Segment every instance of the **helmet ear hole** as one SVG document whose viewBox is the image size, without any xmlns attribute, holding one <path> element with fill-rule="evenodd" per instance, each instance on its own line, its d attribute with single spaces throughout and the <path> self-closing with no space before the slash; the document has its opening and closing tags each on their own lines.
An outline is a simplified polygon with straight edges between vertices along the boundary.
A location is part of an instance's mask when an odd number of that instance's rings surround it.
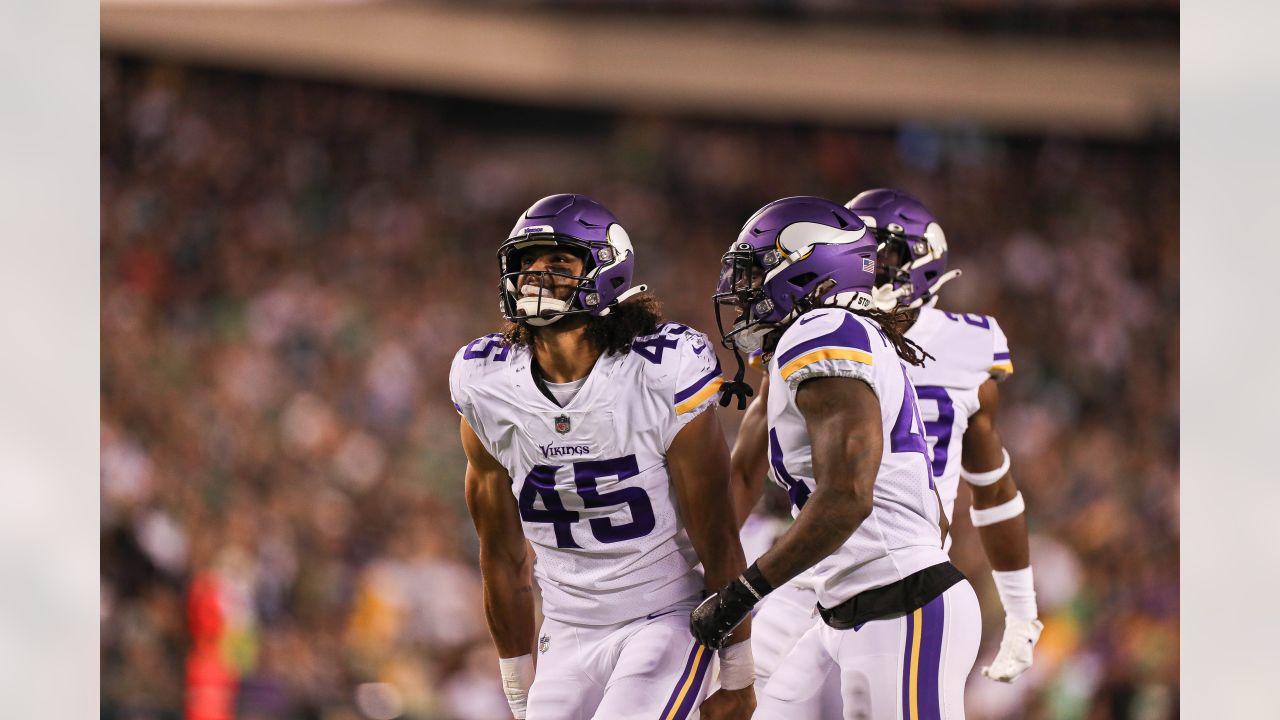
<svg viewBox="0 0 1280 720">
<path fill-rule="evenodd" d="M 927 281 L 933 281 L 937 277 L 938 273 L 933 270 L 926 270 L 924 274 Z"/>
<path fill-rule="evenodd" d="M 611 284 L 613 289 L 617 289 L 625 282 L 623 278 L 619 277 L 615 277 L 611 279 Z"/>
<path fill-rule="evenodd" d="M 817 276 L 817 274 L 812 272 L 807 272 L 793 277 L 789 279 L 790 283 L 798 287 L 803 287 L 813 281 Z"/>
</svg>

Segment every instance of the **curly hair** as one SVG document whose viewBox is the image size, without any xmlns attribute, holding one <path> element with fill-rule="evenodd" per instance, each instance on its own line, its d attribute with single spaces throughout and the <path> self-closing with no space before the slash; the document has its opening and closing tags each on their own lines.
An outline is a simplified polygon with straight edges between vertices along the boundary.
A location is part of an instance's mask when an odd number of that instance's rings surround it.
<svg viewBox="0 0 1280 720">
<path fill-rule="evenodd" d="M 608 315 L 601 317 L 587 317 L 586 336 L 594 348 L 605 354 L 624 354 L 630 351 L 633 341 L 638 337 L 655 333 L 664 321 L 660 302 L 652 293 L 644 292 L 612 307 Z M 506 344 L 516 346 L 531 346 L 534 330 L 526 324 L 508 321 L 501 330 Z"/>
</svg>

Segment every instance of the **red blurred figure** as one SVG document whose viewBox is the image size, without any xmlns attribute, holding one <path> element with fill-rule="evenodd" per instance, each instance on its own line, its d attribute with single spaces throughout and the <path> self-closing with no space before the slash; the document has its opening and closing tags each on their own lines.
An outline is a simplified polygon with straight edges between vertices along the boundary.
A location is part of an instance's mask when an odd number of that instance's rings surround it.
<svg viewBox="0 0 1280 720">
<path fill-rule="evenodd" d="M 188 600 L 188 626 L 192 642 L 186 664 L 186 709 L 185 716 L 187 720 L 231 720 L 234 716 L 234 703 L 237 680 L 234 669 L 222 656 L 221 645 L 225 625 L 221 603 L 218 577 L 213 572 L 205 572 L 196 576 L 191 584 Z"/>
</svg>

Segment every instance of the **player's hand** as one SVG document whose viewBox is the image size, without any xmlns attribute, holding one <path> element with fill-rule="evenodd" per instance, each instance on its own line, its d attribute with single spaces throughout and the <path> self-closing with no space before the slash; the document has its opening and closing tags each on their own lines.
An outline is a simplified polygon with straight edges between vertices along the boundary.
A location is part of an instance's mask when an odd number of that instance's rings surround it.
<svg viewBox="0 0 1280 720">
<path fill-rule="evenodd" d="M 753 686 L 749 686 L 736 690 L 730 690 L 720 689 L 707 698 L 699 707 L 700 719 L 705 720 L 745 720 L 751 717 L 756 707 L 756 700 Z"/>
<path fill-rule="evenodd" d="M 698 642 L 713 650 L 718 650 L 723 647 L 729 635 L 747 616 L 758 599 L 739 579 L 731 582 L 719 591 L 709 596 L 692 611 L 690 618 L 690 632 Z"/>
<path fill-rule="evenodd" d="M 998 653 L 991 665 L 981 669 L 984 676 L 996 681 L 1010 683 L 1033 665 L 1033 650 L 1043 629 L 1043 625 L 1038 619 L 1020 620 L 1006 617 L 1005 630 Z"/>
</svg>

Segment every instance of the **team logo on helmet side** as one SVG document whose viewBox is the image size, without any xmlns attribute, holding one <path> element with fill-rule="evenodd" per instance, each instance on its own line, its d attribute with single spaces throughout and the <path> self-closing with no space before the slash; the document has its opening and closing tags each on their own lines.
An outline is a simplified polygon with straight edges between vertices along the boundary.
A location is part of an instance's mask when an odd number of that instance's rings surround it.
<svg viewBox="0 0 1280 720">
<path fill-rule="evenodd" d="M 713 300 L 723 342 L 729 347 L 749 353 L 759 349 L 767 333 L 794 320 L 808 309 L 823 304 L 862 309 L 870 306 L 876 266 L 874 237 L 855 213 L 835 203 L 818 197 L 790 197 L 770 203 L 753 215 L 722 259 L 720 279 Z"/>
</svg>

